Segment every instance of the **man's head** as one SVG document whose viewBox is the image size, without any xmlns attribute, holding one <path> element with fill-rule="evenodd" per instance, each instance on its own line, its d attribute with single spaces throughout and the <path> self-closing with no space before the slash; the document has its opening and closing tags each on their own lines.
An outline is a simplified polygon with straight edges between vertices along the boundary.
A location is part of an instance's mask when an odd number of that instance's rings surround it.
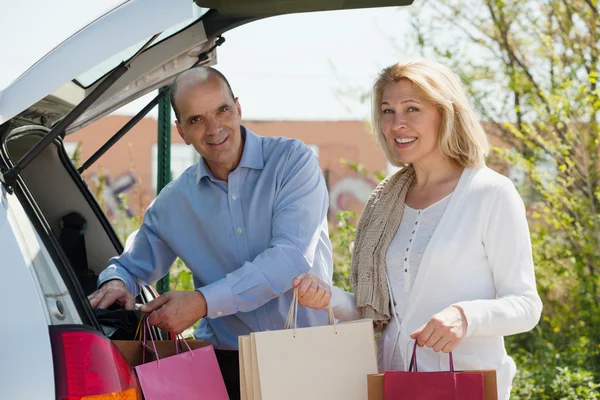
<svg viewBox="0 0 600 400">
<path fill-rule="evenodd" d="M 176 78 L 171 87 L 171 103 L 177 117 L 176 126 L 180 135 L 187 145 L 192 145 L 199 152 L 216 178 L 226 180 L 228 174 L 236 168 L 241 158 L 243 147 L 243 141 L 241 135 L 241 110 L 238 100 L 234 96 L 230 86 L 225 77 L 215 69 L 208 67 L 197 67 L 184 72 Z"/>
</svg>

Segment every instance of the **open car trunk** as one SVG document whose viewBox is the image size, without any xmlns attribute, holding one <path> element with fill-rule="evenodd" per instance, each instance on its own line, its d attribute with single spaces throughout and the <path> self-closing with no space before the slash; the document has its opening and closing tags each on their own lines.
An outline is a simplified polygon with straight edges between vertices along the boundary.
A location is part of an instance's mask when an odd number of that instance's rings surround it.
<svg viewBox="0 0 600 400">
<path fill-rule="evenodd" d="M 185 0 L 129 0 L 72 36 L 34 65 L 0 94 L 0 165 L 2 184 L 19 198 L 57 265 L 86 324 L 100 329 L 97 319 L 86 298 L 94 290 L 97 276 L 108 264 L 109 259 L 121 253 L 123 246 L 99 205 L 64 150 L 61 137 L 76 131 L 120 107 L 157 88 L 170 84 L 176 75 L 194 65 L 215 65 L 216 49 L 221 42 L 220 35 L 240 25 L 263 18 L 288 13 L 370 7 L 410 5 L 414 0 L 198 0 L 194 3 Z M 144 303 L 157 295 L 152 288 L 146 287 L 135 301 Z M 167 34 L 158 35 L 166 20 L 178 24 Z M 182 5 L 193 5 L 193 18 L 180 11 Z M 26 156 L 35 153 L 22 168 L 15 168 Z M 94 53 L 87 51 L 97 43 Z M 170 14 L 161 20 L 161 12 Z M 107 36 L 121 40 L 107 40 Z M 83 231 L 77 236 L 73 231 Z"/>
<path fill-rule="evenodd" d="M 109 265 L 107 260 L 123 252 L 123 246 L 103 211 L 69 158 L 63 146 L 62 140 L 58 138 L 49 146 L 22 172 L 13 188 L 44 241 L 48 250 L 68 287 L 85 324 L 91 327 L 103 329 L 108 335 L 115 332 L 108 326 L 102 326 L 102 318 L 111 317 L 105 312 L 91 309 L 86 297 L 96 290 L 98 274 Z M 4 165 L 10 166 L 20 158 L 48 132 L 48 128 L 37 126 L 24 126 L 14 130 L 3 138 L 0 149 L 0 157 Z M 146 303 L 158 295 L 152 287 L 143 287 L 141 294 L 136 298 L 136 303 Z M 115 305 L 112 310 L 121 308 Z M 133 331 L 129 338 L 133 340 Z"/>
</svg>

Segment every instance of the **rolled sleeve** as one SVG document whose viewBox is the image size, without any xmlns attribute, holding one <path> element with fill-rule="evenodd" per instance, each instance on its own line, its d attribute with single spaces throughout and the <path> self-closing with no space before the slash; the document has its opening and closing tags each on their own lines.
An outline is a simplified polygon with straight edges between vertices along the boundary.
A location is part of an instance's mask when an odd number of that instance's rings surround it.
<svg viewBox="0 0 600 400">
<path fill-rule="evenodd" d="M 133 296 L 137 296 L 140 290 L 135 279 L 132 275 L 128 273 L 125 269 L 116 265 L 111 265 L 101 273 L 98 278 L 98 287 L 107 282 L 111 280 L 118 280 L 122 281 L 125 285 L 127 289 Z"/>
</svg>

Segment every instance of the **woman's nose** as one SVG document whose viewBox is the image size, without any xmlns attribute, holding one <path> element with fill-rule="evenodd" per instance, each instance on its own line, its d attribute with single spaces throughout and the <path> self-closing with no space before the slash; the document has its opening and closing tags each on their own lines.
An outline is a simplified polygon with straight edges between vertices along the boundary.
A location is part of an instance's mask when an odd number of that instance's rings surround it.
<svg viewBox="0 0 600 400">
<path fill-rule="evenodd" d="M 394 117 L 393 125 L 393 129 L 396 130 L 405 129 L 407 126 L 406 120 L 405 116 L 399 113 L 396 113 Z"/>
</svg>

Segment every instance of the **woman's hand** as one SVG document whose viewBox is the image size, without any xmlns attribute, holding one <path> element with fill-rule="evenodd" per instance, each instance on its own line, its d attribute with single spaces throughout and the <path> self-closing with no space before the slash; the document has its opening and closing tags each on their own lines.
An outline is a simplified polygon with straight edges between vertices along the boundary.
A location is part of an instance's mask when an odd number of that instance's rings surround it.
<svg viewBox="0 0 600 400">
<path fill-rule="evenodd" d="M 313 309 L 320 310 L 328 306 L 331 299 L 331 286 L 312 274 L 305 273 L 300 275 L 294 279 L 293 284 L 294 288 L 298 287 L 299 305 Z"/>
<path fill-rule="evenodd" d="M 410 335 L 412 339 L 415 339 L 420 347 L 426 346 L 432 348 L 437 352 L 441 351 L 448 353 L 454 350 L 454 349 L 466 335 L 468 323 L 461 307 L 451 306 L 436 314 L 424 325 Z"/>
</svg>

